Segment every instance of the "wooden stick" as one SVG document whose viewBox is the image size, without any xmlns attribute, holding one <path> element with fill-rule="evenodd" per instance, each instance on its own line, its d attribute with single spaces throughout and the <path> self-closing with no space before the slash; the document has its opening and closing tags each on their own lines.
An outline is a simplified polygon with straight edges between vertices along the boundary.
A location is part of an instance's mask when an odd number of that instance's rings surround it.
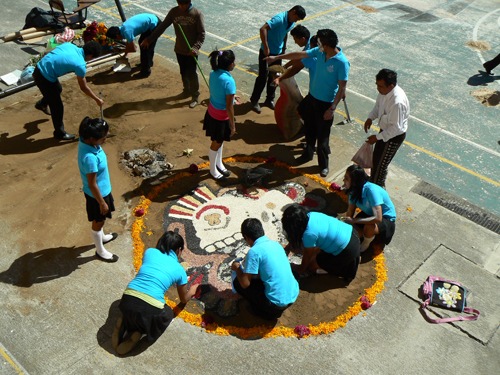
<svg viewBox="0 0 500 375">
<path fill-rule="evenodd" d="M 7 34 L 0 39 L 2 39 L 6 42 L 14 40 L 19 38 L 24 37 L 30 34 L 42 31 L 46 31 L 46 28 L 39 29 L 35 28 L 27 28 L 29 29 L 24 29 L 16 32 Z"/>
<path fill-rule="evenodd" d="M 29 34 L 23 37 L 22 38 L 23 41 L 25 41 L 40 37 L 48 35 L 53 33 L 53 31 L 49 30 L 45 31 L 41 31 Z"/>
</svg>

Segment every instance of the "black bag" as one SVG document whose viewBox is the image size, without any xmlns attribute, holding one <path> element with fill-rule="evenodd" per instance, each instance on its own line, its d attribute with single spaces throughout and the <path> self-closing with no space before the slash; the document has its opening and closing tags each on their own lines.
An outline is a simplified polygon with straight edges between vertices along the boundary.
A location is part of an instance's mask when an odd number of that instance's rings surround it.
<svg viewBox="0 0 500 375">
<path fill-rule="evenodd" d="M 33 28 L 48 28 L 57 30 L 64 29 L 64 24 L 57 19 L 62 13 L 49 11 L 36 7 L 28 13 L 25 19 L 25 24 L 23 29 Z"/>
<path fill-rule="evenodd" d="M 247 170 L 244 177 L 243 184 L 248 187 L 250 187 L 258 184 L 259 185 L 266 186 L 268 181 L 267 182 L 267 178 L 272 174 L 272 170 L 262 167 L 252 168 Z"/>
</svg>

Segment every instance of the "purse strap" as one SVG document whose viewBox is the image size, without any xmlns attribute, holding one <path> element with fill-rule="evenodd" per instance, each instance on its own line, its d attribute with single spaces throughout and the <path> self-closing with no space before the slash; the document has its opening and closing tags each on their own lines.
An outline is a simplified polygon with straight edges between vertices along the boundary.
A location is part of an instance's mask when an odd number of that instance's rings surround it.
<svg viewBox="0 0 500 375">
<path fill-rule="evenodd" d="M 473 315 L 442 318 L 434 318 L 430 317 L 426 309 L 430 302 L 430 298 L 421 304 L 421 309 L 425 315 L 427 320 L 433 323 L 439 324 L 440 323 L 447 323 L 457 321 L 473 321 L 478 319 L 480 313 L 477 309 L 466 307 L 462 311 Z"/>
</svg>

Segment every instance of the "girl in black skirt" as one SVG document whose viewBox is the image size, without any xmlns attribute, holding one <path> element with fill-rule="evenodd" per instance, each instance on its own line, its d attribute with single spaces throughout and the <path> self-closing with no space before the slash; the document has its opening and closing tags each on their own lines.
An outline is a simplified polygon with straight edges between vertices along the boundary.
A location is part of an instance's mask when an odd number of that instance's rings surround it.
<svg viewBox="0 0 500 375">
<path fill-rule="evenodd" d="M 236 85 L 234 80 L 230 73 L 235 67 L 235 55 L 231 50 L 217 51 L 212 52 L 209 56 L 212 69 L 209 80 L 210 94 L 210 102 L 207 111 L 205 115 L 203 128 L 212 141 L 209 149 L 210 172 L 214 179 L 219 180 L 223 180 L 231 174 L 226 168 L 222 162 L 223 142 L 230 141 L 230 137 L 235 134 L 234 106 L 236 90 Z"/>
</svg>

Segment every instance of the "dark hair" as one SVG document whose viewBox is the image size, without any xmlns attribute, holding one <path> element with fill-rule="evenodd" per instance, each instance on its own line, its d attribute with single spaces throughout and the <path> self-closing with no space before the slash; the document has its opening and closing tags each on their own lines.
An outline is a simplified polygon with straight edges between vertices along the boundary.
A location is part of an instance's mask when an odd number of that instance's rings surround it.
<svg viewBox="0 0 500 375">
<path fill-rule="evenodd" d="M 293 37 L 300 38 L 304 38 L 307 40 L 309 40 L 310 36 L 310 32 L 305 26 L 301 25 L 296 25 L 290 32 L 290 33 L 292 36 Z"/>
<path fill-rule="evenodd" d="M 317 35 L 313 35 L 310 39 L 309 42 L 310 48 L 314 48 L 318 46 L 317 37 Z"/>
<path fill-rule="evenodd" d="M 296 15 L 298 16 L 299 20 L 303 20 L 306 16 L 306 12 L 304 8 L 302 6 L 298 5 L 295 6 L 289 10 L 290 11 L 288 12 L 295 11 Z"/>
<path fill-rule="evenodd" d="M 298 204 L 293 204 L 286 208 L 282 216 L 281 222 L 287 238 L 292 248 L 299 249 L 303 247 L 302 242 L 302 237 L 307 227 L 309 219 L 308 212 L 306 208 Z"/>
<path fill-rule="evenodd" d="M 116 40 L 121 34 L 119 27 L 115 26 L 113 26 L 109 28 L 106 33 L 106 37 L 112 39 Z"/>
<path fill-rule="evenodd" d="M 259 219 L 253 218 L 247 218 L 242 222 L 241 227 L 241 231 L 242 235 L 247 237 L 253 241 L 254 241 L 261 237 L 265 235 L 265 233 L 262 224 Z"/>
<path fill-rule="evenodd" d="M 211 66 L 214 71 L 219 69 L 228 70 L 230 65 L 235 62 L 235 56 L 232 50 L 216 50 L 211 52 L 209 56 Z"/>
<path fill-rule="evenodd" d="M 95 59 L 95 57 L 99 57 L 101 54 L 101 45 L 97 42 L 92 40 L 88 42 L 82 47 L 85 55 L 86 56 L 92 55 Z"/>
<path fill-rule="evenodd" d="M 346 191 L 346 192 L 354 203 L 361 201 L 362 197 L 362 190 L 365 184 L 369 179 L 369 178 L 365 171 L 361 166 L 353 164 L 347 168 L 346 173 L 348 173 L 350 177 L 351 181 L 350 187 Z"/>
<path fill-rule="evenodd" d="M 191 3 L 192 0 L 177 0 L 177 3 L 180 4 L 187 4 Z"/>
<path fill-rule="evenodd" d="M 166 231 L 160 238 L 157 243 L 156 248 L 162 252 L 162 253 L 167 254 L 171 251 L 176 251 L 184 248 L 184 239 L 178 233 L 171 231 Z"/>
<path fill-rule="evenodd" d="M 82 121 L 79 127 L 79 136 L 84 140 L 92 138 L 96 139 L 100 139 L 106 136 L 109 130 L 109 126 L 107 122 L 100 118 L 95 118 L 85 117 Z"/>
<path fill-rule="evenodd" d="M 336 48 L 338 44 L 338 38 L 336 34 L 333 30 L 329 29 L 322 29 L 317 31 L 317 38 L 320 39 L 322 45 L 326 45 L 332 48 Z"/>
<path fill-rule="evenodd" d="M 390 84 L 397 85 L 397 74 L 394 70 L 387 69 L 383 68 L 385 69 L 380 70 L 376 76 L 376 81 L 383 80 L 386 84 L 387 86 L 392 85 Z"/>
</svg>

